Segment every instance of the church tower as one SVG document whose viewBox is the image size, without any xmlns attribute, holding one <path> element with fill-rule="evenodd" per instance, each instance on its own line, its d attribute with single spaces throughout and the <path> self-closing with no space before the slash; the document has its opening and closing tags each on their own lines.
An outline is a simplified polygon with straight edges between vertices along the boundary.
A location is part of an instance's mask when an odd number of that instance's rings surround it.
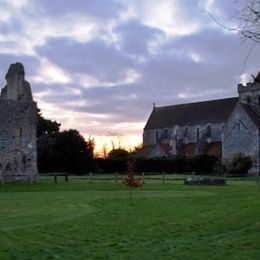
<svg viewBox="0 0 260 260">
<path fill-rule="evenodd" d="M 249 105 L 256 111 L 260 113 L 260 71 L 257 76 L 258 77 L 254 77 L 254 81 L 252 82 L 247 83 L 246 86 L 241 85 L 243 84 L 238 84 L 238 88 L 239 100 L 240 102 L 245 103 Z"/>
</svg>

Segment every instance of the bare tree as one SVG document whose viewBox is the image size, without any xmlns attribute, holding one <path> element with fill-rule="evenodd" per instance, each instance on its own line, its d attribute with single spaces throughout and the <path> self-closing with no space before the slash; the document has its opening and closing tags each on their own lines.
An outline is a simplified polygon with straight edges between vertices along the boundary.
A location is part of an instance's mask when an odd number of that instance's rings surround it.
<svg viewBox="0 0 260 260">
<path fill-rule="evenodd" d="M 124 140 L 124 136 L 125 138 L 124 134 L 123 134 L 119 132 L 109 132 L 108 135 L 109 136 L 116 138 L 116 141 L 112 139 L 111 142 L 112 150 L 117 149 L 121 149 L 122 147 L 123 149 L 122 144 Z M 117 148 L 115 143 L 115 142 L 117 143 Z"/>
<path fill-rule="evenodd" d="M 228 19 L 238 19 L 238 25 L 234 27 L 228 25 L 227 26 L 225 22 L 222 22 L 216 17 L 211 13 L 209 11 L 208 13 L 212 20 L 218 24 L 222 27 L 230 31 L 235 31 L 240 33 L 245 40 L 249 39 L 253 41 L 254 45 L 260 43 L 260 0 L 233 0 L 234 5 L 239 5 L 239 9 L 235 11 L 235 13 Z"/>
<path fill-rule="evenodd" d="M 245 0 L 245 4 L 239 15 L 240 21 L 241 23 L 238 28 L 239 31 L 245 39 L 249 39 L 255 42 L 256 43 L 260 43 L 260 0 Z"/>
<path fill-rule="evenodd" d="M 102 153 L 103 158 L 107 158 L 108 152 L 108 147 L 106 143 L 105 143 L 102 148 L 102 151 L 103 155 Z"/>
</svg>

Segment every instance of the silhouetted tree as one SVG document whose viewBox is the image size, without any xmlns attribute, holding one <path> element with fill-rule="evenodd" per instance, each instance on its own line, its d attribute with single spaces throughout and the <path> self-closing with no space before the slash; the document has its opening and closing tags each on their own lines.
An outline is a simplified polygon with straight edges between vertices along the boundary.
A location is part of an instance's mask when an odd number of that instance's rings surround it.
<svg viewBox="0 0 260 260">
<path fill-rule="evenodd" d="M 60 124 L 58 122 L 47 119 L 44 118 L 41 114 L 40 109 L 38 109 L 38 119 L 37 132 L 37 136 L 38 138 L 44 134 L 50 135 L 54 135 L 58 133 L 60 129 Z"/>
<path fill-rule="evenodd" d="M 53 162 L 55 170 L 58 171 L 79 174 L 87 173 L 92 166 L 93 158 L 94 143 L 93 139 L 88 142 L 83 138 L 77 130 L 72 129 L 64 131 L 57 134 L 54 142 L 51 149 L 51 158 Z"/>
<path fill-rule="evenodd" d="M 80 134 L 77 130 L 72 130 L 64 131 L 60 132 L 60 124 L 55 121 L 50 120 L 44 118 L 41 114 L 39 109 L 38 114 L 37 139 L 38 161 L 38 168 L 39 172 L 72 172 L 78 174 L 82 173 L 87 172 L 91 169 L 93 164 L 94 150 L 95 142 L 94 144 L 94 139 L 90 138 L 86 141 Z"/>
<path fill-rule="evenodd" d="M 116 159 L 114 160 L 120 159 L 124 159 L 128 158 L 129 154 L 129 152 L 123 149 L 119 148 L 117 149 L 113 149 L 108 153 L 107 158 L 112 159 Z"/>
<path fill-rule="evenodd" d="M 51 157 L 51 152 L 52 146 L 55 140 L 56 136 L 59 132 L 60 128 L 60 124 L 55 121 L 49 120 L 50 119 L 45 119 L 41 114 L 40 110 L 38 108 L 38 115 L 37 136 L 37 141 L 38 163 L 38 170 L 41 172 L 48 172 L 52 171 L 53 167 Z"/>
</svg>

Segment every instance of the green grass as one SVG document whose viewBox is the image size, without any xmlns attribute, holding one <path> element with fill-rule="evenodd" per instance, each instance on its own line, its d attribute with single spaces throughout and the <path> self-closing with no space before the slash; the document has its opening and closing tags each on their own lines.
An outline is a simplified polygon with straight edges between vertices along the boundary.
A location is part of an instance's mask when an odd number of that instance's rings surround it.
<svg viewBox="0 0 260 260">
<path fill-rule="evenodd" d="M 90 183 L 86 180 L 71 180 L 68 184 L 59 179 L 57 184 L 48 179 L 35 184 L 6 184 L 0 187 L 0 259 L 168 259 L 260 259 L 260 187 L 252 185 L 239 185 L 219 187 L 186 186 L 172 183 L 160 184 L 149 183 L 134 191 L 134 206 L 129 205 L 129 191 L 121 184 L 98 182 Z"/>
</svg>

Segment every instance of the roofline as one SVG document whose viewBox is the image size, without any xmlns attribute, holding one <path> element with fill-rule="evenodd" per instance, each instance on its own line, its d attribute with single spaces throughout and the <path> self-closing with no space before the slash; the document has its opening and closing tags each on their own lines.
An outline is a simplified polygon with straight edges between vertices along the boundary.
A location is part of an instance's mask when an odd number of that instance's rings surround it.
<svg viewBox="0 0 260 260">
<path fill-rule="evenodd" d="M 232 97 L 228 98 L 218 99 L 209 100 L 199 101 L 197 102 L 183 103 L 172 105 L 168 105 L 164 106 L 156 107 L 153 109 L 158 109 L 172 107 L 187 105 L 195 104 L 199 104 L 209 102 L 219 101 L 226 100 L 234 99 L 238 99 L 238 97 Z"/>
</svg>

